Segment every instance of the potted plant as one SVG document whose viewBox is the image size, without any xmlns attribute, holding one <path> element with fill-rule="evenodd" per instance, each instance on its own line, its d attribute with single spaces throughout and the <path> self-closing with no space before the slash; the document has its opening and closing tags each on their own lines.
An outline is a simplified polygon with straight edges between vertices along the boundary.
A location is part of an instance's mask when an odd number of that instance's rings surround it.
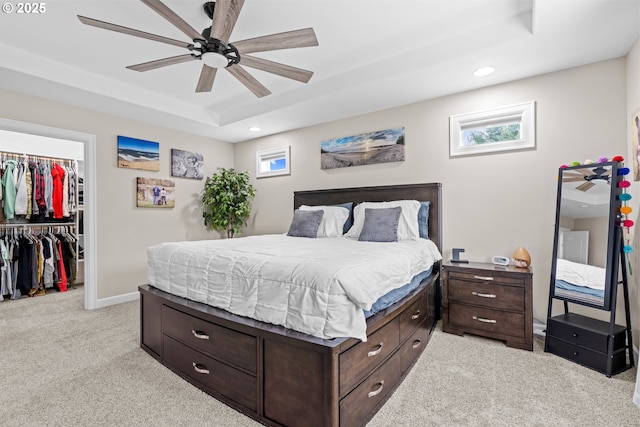
<svg viewBox="0 0 640 427">
<path fill-rule="evenodd" d="M 216 173 L 211 176 L 207 177 L 201 199 L 203 204 L 203 216 L 205 225 L 211 230 L 226 231 L 227 237 L 232 238 L 236 233 L 240 233 L 250 214 L 251 208 L 251 202 L 255 195 L 255 188 L 249 181 L 250 177 L 248 171 L 239 172 L 233 169 L 218 168 Z"/>
</svg>

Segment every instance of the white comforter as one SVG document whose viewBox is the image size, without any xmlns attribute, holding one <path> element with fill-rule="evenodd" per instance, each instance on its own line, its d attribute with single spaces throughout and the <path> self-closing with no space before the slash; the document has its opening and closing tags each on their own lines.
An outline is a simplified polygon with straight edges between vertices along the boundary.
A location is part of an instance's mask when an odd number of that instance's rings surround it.
<svg viewBox="0 0 640 427">
<path fill-rule="evenodd" d="M 558 258 L 557 260 L 556 275 L 556 279 L 565 281 L 578 286 L 582 286 L 600 290 L 604 290 L 606 271 L 604 268 L 578 263 Z"/>
<path fill-rule="evenodd" d="M 353 337 L 366 341 L 366 321 L 363 313 L 382 295 L 409 282 L 414 275 L 429 268 L 434 262 L 442 258 L 435 244 L 427 239 L 409 240 L 391 243 L 363 242 L 344 237 L 314 239 L 291 237 L 284 235 L 265 235 L 221 240 L 162 243 L 148 248 L 148 276 L 149 284 L 166 292 L 217 307 L 239 315 L 282 326 L 322 338 Z"/>
</svg>

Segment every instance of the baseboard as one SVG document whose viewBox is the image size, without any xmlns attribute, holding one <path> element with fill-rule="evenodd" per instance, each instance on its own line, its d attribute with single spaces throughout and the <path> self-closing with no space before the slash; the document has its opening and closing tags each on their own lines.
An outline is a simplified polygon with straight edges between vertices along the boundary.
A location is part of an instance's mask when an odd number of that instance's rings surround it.
<svg viewBox="0 0 640 427">
<path fill-rule="evenodd" d="M 140 296 L 139 292 L 135 290 L 135 292 L 96 300 L 96 304 L 95 308 L 100 308 L 122 303 L 127 302 L 138 300 Z"/>
</svg>

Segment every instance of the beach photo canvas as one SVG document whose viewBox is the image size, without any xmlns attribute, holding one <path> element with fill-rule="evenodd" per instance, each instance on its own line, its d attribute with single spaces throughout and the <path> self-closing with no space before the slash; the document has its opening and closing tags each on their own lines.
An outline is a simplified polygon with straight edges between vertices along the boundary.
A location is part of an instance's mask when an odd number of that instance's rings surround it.
<svg viewBox="0 0 640 427">
<path fill-rule="evenodd" d="M 198 153 L 177 149 L 171 149 L 171 176 L 203 180 L 203 155 Z"/>
<path fill-rule="evenodd" d="M 118 162 L 118 167 L 132 169 L 137 169 L 149 171 L 160 171 L 159 156 L 159 143 L 123 136 L 117 136 Z"/>
<path fill-rule="evenodd" d="M 136 207 L 161 208 L 171 208 L 175 207 L 175 184 L 174 180 L 138 177 L 137 180 L 136 203 Z"/>
<path fill-rule="evenodd" d="M 405 161 L 405 134 L 404 127 L 390 129 L 321 141 L 321 169 L 329 169 L 372 164 Z"/>
</svg>

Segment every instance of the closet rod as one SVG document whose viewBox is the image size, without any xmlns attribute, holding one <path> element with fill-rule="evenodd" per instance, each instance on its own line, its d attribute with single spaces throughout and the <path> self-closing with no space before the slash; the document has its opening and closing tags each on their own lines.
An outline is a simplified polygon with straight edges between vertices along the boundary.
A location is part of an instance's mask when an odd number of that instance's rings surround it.
<svg viewBox="0 0 640 427">
<path fill-rule="evenodd" d="M 27 228 L 39 228 L 56 227 L 63 226 L 76 227 L 76 224 L 72 222 L 53 222 L 49 223 L 27 224 L 26 223 L 4 224 L 0 224 L 0 229 L 5 228 L 18 228 L 22 227 Z"/>
<path fill-rule="evenodd" d="M 18 159 L 26 157 L 28 159 L 34 158 L 37 162 L 38 159 L 47 160 L 55 162 L 72 162 L 77 159 L 73 159 L 58 157 L 52 157 L 26 153 L 9 152 L 2 150 L 4 151 L 0 151 L 0 156 L 4 158 L 5 157 L 12 157 Z"/>
</svg>

